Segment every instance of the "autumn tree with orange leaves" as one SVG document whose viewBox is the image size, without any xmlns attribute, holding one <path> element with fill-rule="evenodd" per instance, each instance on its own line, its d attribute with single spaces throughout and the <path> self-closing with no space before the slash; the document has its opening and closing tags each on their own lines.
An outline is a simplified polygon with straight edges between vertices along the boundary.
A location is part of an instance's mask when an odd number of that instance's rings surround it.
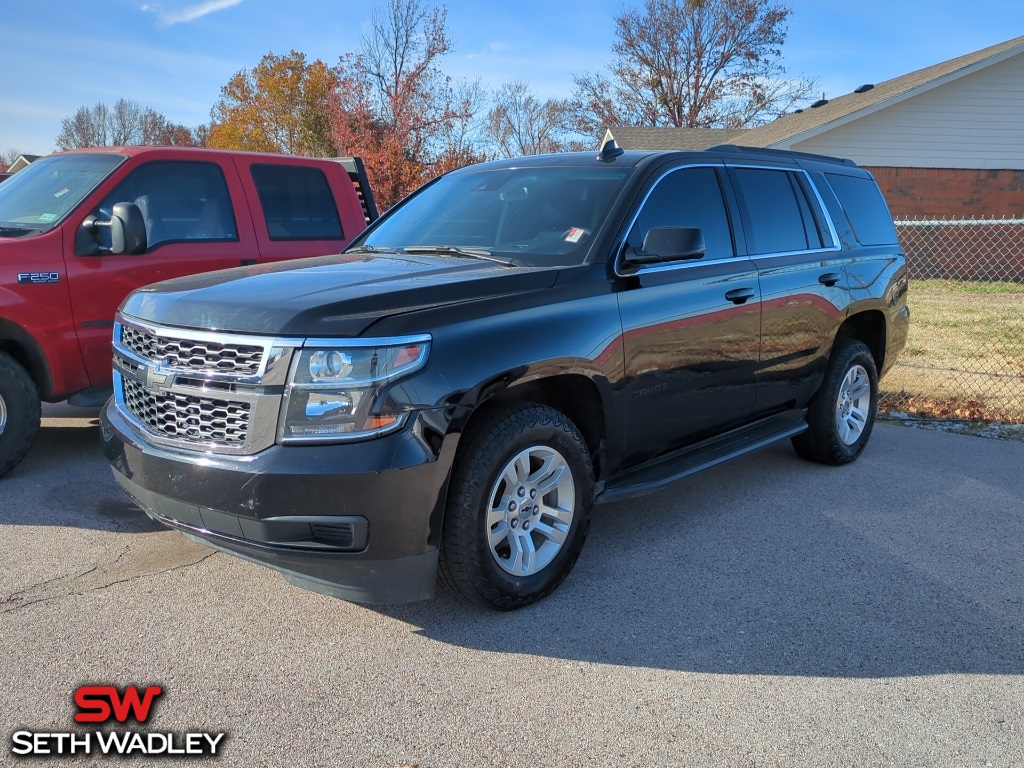
<svg viewBox="0 0 1024 768">
<path fill-rule="evenodd" d="M 440 60 L 453 50 L 446 28 L 446 8 L 428 7 L 420 0 L 390 0 L 373 11 L 369 32 L 363 38 L 360 52 L 341 56 L 338 68 L 339 79 L 338 98 L 332 114 L 333 140 L 341 153 L 363 156 L 379 207 L 387 208 L 427 180 L 443 172 L 482 159 L 468 139 L 468 125 L 478 108 L 483 95 L 477 84 L 455 83 L 440 70 Z"/>
<path fill-rule="evenodd" d="M 213 122 L 207 142 L 211 147 L 324 157 L 338 155 L 331 136 L 330 114 L 338 79 L 336 72 L 319 59 L 308 62 L 305 54 L 293 50 L 287 55 L 266 54 L 252 70 L 241 69 L 222 87 L 220 97 L 210 112 Z"/>
</svg>

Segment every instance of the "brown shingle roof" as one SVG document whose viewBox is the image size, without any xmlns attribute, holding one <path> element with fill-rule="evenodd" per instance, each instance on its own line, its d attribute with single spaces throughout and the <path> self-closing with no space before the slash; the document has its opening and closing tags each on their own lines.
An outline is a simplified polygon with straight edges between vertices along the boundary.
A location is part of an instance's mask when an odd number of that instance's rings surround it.
<svg viewBox="0 0 1024 768">
<path fill-rule="evenodd" d="M 884 108 L 887 102 L 910 96 L 912 91 L 922 91 L 938 85 L 943 78 L 959 76 L 1024 52 L 1024 35 L 1005 42 L 924 68 L 878 84 L 864 93 L 851 93 L 830 100 L 823 106 L 805 109 L 801 112 L 782 116 L 774 121 L 752 129 L 642 128 L 614 127 L 610 129 L 620 147 L 631 149 L 701 149 L 718 144 L 733 143 L 758 147 L 777 146 L 803 134 L 825 130 L 830 124 L 869 110 Z"/>
<path fill-rule="evenodd" d="M 625 149 L 652 150 L 699 150 L 720 144 L 733 143 L 747 133 L 746 129 L 675 128 L 625 127 L 614 127 L 609 129 L 616 141 L 617 145 Z"/>
<path fill-rule="evenodd" d="M 1024 36 L 1008 41 L 888 80 L 861 94 L 851 93 L 829 100 L 826 105 L 816 108 L 807 108 L 801 113 L 786 115 L 768 124 L 752 129 L 743 136 L 742 142 L 751 146 L 768 147 L 808 132 L 823 128 L 829 124 L 868 109 L 882 107 L 885 102 L 907 95 L 910 91 L 923 90 L 938 84 L 939 80 L 952 75 L 967 74 L 966 70 L 980 64 L 987 66 L 996 62 L 987 60 L 1008 58 L 1002 54 L 1016 55 L 1024 51 Z"/>
</svg>

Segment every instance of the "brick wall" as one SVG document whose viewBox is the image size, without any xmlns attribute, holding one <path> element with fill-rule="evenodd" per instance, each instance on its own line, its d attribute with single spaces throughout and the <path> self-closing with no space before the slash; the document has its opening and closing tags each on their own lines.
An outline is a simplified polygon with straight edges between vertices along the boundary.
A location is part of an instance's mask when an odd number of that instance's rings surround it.
<svg viewBox="0 0 1024 768">
<path fill-rule="evenodd" d="M 867 167 L 875 176 L 895 218 L 994 218 L 1024 216 L 1024 170 L 983 170 L 871 167 Z"/>
</svg>

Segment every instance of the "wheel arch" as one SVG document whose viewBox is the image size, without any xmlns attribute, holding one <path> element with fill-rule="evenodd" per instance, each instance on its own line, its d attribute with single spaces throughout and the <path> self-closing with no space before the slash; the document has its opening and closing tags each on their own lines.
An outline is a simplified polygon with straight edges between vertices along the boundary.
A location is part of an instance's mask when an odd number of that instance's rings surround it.
<svg viewBox="0 0 1024 768">
<path fill-rule="evenodd" d="M 878 372 L 882 372 L 886 356 L 887 331 L 885 314 L 879 310 L 870 309 L 850 315 L 843 323 L 837 331 L 834 349 L 839 347 L 844 341 L 851 340 L 863 342 L 871 352 Z"/>
<path fill-rule="evenodd" d="M 50 367 L 42 348 L 31 335 L 19 326 L 0 317 L 0 350 L 8 354 L 25 369 L 33 380 L 42 399 L 46 400 L 53 392 L 53 379 Z"/>
<path fill-rule="evenodd" d="M 462 428 L 464 435 L 496 409 L 512 404 L 529 402 L 549 406 L 566 415 L 579 429 L 590 451 L 596 477 L 601 477 L 606 459 L 606 448 L 608 437 L 604 401 L 597 383 L 591 377 L 578 373 L 568 373 L 520 380 L 506 385 L 485 389 L 480 400 L 471 412 Z"/>
</svg>

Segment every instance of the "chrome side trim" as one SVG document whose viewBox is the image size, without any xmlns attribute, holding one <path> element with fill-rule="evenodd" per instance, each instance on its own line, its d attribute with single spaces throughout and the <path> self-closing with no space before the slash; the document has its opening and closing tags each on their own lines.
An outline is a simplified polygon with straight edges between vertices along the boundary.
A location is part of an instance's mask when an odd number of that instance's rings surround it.
<svg viewBox="0 0 1024 768">
<path fill-rule="evenodd" d="M 625 231 L 627 236 L 634 226 L 649 198 L 657 186 L 668 176 L 677 171 L 693 168 L 707 167 L 720 169 L 741 168 L 782 171 L 801 174 L 813 191 L 833 241 L 833 246 L 813 249 L 757 254 L 736 255 L 724 259 L 682 261 L 644 267 L 625 273 L 620 270 L 622 254 L 616 254 L 614 262 L 614 273 L 620 277 L 629 277 L 713 264 L 735 263 L 742 259 L 748 261 L 787 257 L 797 255 L 805 255 L 810 256 L 823 253 L 833 253 L 843 250 L 837 231 L 817 188 L 807 171 L 795 166 L 785 166 L 729 163 L 721 162 L 705 163 L 691 163 L 675 166 L 661 174 L 651 186 Z M 757 268 L 751 263 L 751 269 Z M 730 221 L 733 226 L 737 224 Z"/>
</svg>

